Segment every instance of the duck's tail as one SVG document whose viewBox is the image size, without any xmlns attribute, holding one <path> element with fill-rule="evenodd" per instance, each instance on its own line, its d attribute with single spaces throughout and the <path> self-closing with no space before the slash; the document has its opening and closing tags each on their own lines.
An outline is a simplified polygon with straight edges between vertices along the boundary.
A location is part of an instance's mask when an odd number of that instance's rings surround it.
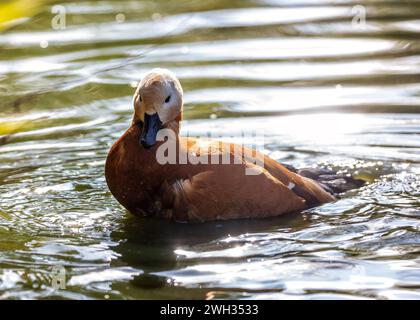
<svg viewBox="0 0 420 320">
<path fill-rule="evenodd" d="M 290 165 L 286 165 L 287 169 L 300 175 L 314 180 L 323 188 L 329 193 L 335 196 L 353 189 L 359 188 L 365 184 L 364 180 L 354 178 L 350 176 L 343 174 L 339 174 L 335 171 L 323 168 L 312 168 L 296 169 Z"/>
</svg>

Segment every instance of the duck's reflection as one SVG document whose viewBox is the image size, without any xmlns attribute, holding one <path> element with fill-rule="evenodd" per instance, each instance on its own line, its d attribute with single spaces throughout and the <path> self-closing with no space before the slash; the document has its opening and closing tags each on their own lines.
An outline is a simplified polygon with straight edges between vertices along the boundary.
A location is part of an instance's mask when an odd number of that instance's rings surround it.
<svg viewBox="0 0 420 320">
<path fill-rule="evenodd" d="M 128 266 L 140 271 L 130 282 L 130 286 L 120 283 L 113 283 L 113 290 L 124 291 L 129 295 L 133 295 L 133 287 L 142 292 L 137 298 L 146 294 L 144 290 L 159 289 L 173 286 L 172 280 L 155 274 L 161 271 L 174 270 L 184 267 L 188 262 L 177 255 L 175 251 L 181 249 L 195 250 L 200 245 L 217 245 L 218 241 L 230 237 L 236 237 L 242 235 L 266 232 L 285 231 L 293 232 L 306 227 L 310 222 L 310 214 L 297 213 L 271 218 L 212 222 L 199 224 L 181 224 L 168 221 L 134 217 L 128 214 L 121 223 L 122 227 L 111 233 L 111 239 L 119 244 L 113 249 L 117 254 L 115 259 L 111 263 L 111 267 Z M 194 260 L 195 264 L 200 261 Z"/>
</svg>

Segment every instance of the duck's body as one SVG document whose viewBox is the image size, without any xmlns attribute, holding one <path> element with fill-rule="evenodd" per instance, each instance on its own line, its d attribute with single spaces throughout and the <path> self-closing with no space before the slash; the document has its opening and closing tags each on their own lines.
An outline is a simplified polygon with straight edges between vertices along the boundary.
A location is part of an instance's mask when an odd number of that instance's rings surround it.
<svg viewBox="0 0 420 320">
<path fill-rule="evenodd" d="M 208 150 L 212 150 L 206 165 L 202 163 L 193 164 L 187 156 L 187 164 L 158 164 L 156 153 L 161 143 L 147 149 L 139 145 L 141 129 L 133 124 L 111 149 L 106 164 L 106 177 L 109 188 L 118 201 L 132 213 L 143 216 L 163 217 L 179 221 L 205 221 L 222 219 L 253 218 L 274 216 L 289 212 L 299 211 L 314 205 L 331 201 L 336 199 L 312 180 L 293 173 L 277 162 L 264 155 L 264 168 L 258 167 L 262 172 L 246 176 L 245 169 L 254 167 L 256 164 L 245 160 L 235 165 L 234 145 L 214 141 Z M 187 150 L 191 156 L 198 142 L 195 138 L 180 138 L 176 146 Z M 230 164 L 210 164 L 211 157 L 217 155 L 221 163 L 223 158 L 227 159 L 227 152 Z M 245 148 L 244 153 L 253 152 Z"/>
<path fill-rule="evenodd" d="M 136 97 L 134 98 L 135 114 L 132 125 L 112 147 L 107 158 L 105 170 L 108 186 L 115 198 L 127 209 L 135 215 L 166 218 L 178 221 L 203 221 L 245 218 L 257 218 L 275 216 L 290 212 L 296 212 L 315 205 L 335 200 L 335 197 L 315 181 L 291 171 L 269 157 L 240 146 L 242 153 L 237 153 L 237 145 L 208 140 L 204 142 L 193 138 L 178 137 L 180 116 L 174 114 L 171 120 L 158 121 L 166 128 L 175 128 L 176 139 L 174 141 L 178 155 L 183 154 L 188 155 L 184 160 L 177 158 L 176 163 L 163 164 L 158 159 L 159 149 L 164 142 L 156 142 L 156 138 L 148 145 L 152 125 L 149 119 L 153 117 L 161 119 L 165 117 L 161 110 L 146 103 L 151 98 L 147 93 L 151 91 L 156 95 L 156 86 L 163 80 L 152 73 L 153 81 L 142 81 L 139 86 L 137 103 L 141 105 L 136 110 Z M 258 164 L 248 159 L 263 158 L 263 164 Z M 247 169 L 257 170 L 257 174 L 246 174 Z M 200 156 L 201 162 L 196 164 L 196 158 L 189 155 Z M 219 158 L 218 164 L 213 160 Z"/>
</svg>

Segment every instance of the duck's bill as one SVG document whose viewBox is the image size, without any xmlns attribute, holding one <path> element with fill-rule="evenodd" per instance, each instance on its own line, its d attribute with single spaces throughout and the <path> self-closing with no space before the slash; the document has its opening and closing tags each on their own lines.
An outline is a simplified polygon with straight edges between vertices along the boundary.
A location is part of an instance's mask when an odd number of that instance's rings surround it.
<svg viewBox="0 0 420 320">
<path fill-rule="evenodd" d="M 148 148 L 152 147 L 156 142 L 156 140 L 157 134 L 161 127 L 162 123 L 157 113 L 156 113 L 152 115 L 148 115 L 146 112 L 144 116 L 144 121 L 140 138 L 140 142 L 143 147 Z"/>
</svg>

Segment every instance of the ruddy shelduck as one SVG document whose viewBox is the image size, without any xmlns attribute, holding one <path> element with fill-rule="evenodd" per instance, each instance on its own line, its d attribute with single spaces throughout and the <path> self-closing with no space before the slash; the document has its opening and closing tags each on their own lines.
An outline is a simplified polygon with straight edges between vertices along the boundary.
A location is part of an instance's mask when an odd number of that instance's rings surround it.
<svg viewBox="0 0 420 320">
<path fill-rule="evenodd" d="M 347 177 L 339 176 L 329 171 L 317 170 L 309 170 L 297 171 L 291 167 L 283 165 L 263 154 L 256 151 L 230 143 L 179 136 L 183 110 L 183 92 L 180 82 L 173 73 L 165 69 L 152 69 L 140 82 L 133 97 L 134 115 L 131 125 L 128 129 L 110 149 L 105 166 L 106 181 L 111 192 L 121 205 L 135 215 L 170 219 L 180 222 L 197 222 L 245 218 L 259 218 L 276 216 L 291 212 L 297 212 L 310 207 L 336 200 L 335 193 L 358 186 L 363 182 Z M 177 158 L 175 163 L 163 163 L 159 158 L 162 146 L 171 142 L 179 154 L 187 155 L 182 160 Z M 172 138 L 159 139 L 161 130 L 173 132 Z M 326 181 L 318 182 L 321 176 Z M 264 161 L 251 161 L 258 158 Z M 195 161 L 199 159 L 210 161 Z M 254 170 L 250 175 L 248 170 Z"/>
</svg>

